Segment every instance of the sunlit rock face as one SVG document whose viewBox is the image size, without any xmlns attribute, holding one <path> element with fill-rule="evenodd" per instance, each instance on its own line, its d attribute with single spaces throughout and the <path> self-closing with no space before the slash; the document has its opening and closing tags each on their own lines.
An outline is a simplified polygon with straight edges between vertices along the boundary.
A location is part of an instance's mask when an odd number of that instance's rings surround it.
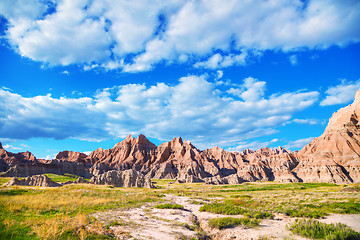
<svg viewBox="0 0 360 240">
<path fill-rule="evenodd" d="M 2 176 L 28 176 L 45 173 L 53 173 L 58 174 L 69 173 L 78 175 L 86 178 L 95 177 L 93 181 L 101 181 L 115 177 L 121 177 L 119 171 L 132 170 L 141 174 L 147 179 L 153 178 L 160 179 L 175 179 L 179 182 L 203 182 L 211 184 L 238 184 L 243 182 L 266 181 L 293 182 L 324 182 L 341 183 L 360 182 L 360 89 L 353 103 L 333 114 L 323 134 L 311 142 L 298 152 L 292 152 L 281 147 L 275 149 L 265 148 L 254 151 L 248 149 L 241 152 L 230 152 L 218 147 L 207 149 L 202 151 L 198 149 L 188 141 L 184 141 L 181 137 L 175 138 L 169 142 L 163 143 L 157 147 L 141 134 L 136 139 L 130 135 L 110 149 L 105 150 L 100 148 L 87 155 L 78 152 L 66 151 L 61 152 L 57 155 L 55 160 L 49 161 L 37 159 L 29 152 L 15 154 L 5 151 L 0 144 L 0 171 L 5 172 Z"/>
<path fill-rule="evenodd" d="M 297 157 L 300 163 L 294 170 L 299 178 L 307 182 L 313 181 L 322 182 L 348 183 L 351 182 L 360 182 L 360 109 L 360 90 L 358 90 L 356 94 L 354 102 L 348 106 L 341 109 L 332 115 L 323 134 L 319 137 L 315 139 L 298 152 Z"/>
</svg>

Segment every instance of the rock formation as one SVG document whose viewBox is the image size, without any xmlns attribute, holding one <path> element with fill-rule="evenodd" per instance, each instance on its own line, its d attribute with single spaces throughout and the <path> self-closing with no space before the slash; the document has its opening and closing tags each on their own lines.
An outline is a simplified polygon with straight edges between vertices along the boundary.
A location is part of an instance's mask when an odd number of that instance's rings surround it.
<svg viewBox="0 0 360 240">
<path fill-rule="evenodd" d="M 56 159 L 62 161 L 79 162 L 86 162 L 87 155 L 83 153 L 70 151 L 61 151 L 63 152 L 59 152 L 55 158 Z"/>
<path fill-rule="evenodd" d="M 157 147 L 141 134 L 135 139 L 130 135 L 110 149 L 105 150 L 101 148 L 97 149 L 87 156 L 83 153 L 68 151 L 60 152 L 53 161 L 38 160 L 29 152 L 15 154 L 8 152 L 0 147 L 0 171 L 4 171 L 3 176 L 28 176 L 45 173 L 51 173 L 58 174 L 69 173 L 88 178 L 92 177 L 92 182 L 99 184 L 108 184 L 116 186 L 150 186 L 149 178 L 170 179 L 175 179 L 179 182 L 204 182 L 212 184 L 238 184 L 243 182 L 264 181 L 295 182 L 328 182 L 341 183 L 360 182 L 360 90 L 356 94 L 355 101 L 350 105 L 341 109 L 330 118 L 329 123 L 322 135 L 314 140 L 297 153 L 292 152 L 280 147 L 275 149 L 263 148 L 256 151 L 245 150 L 240 153 L 236 152 L 230 152 L 218 147 L 201 151 L 192 145 L 190 141 L 183 141 L 180 137 L 168 142 L 163 143 Z"/>
<path fill-rule="evenodd" d="M 116 170 L 112 170 L 104 173 L 100 175 L 94 176 L 91 178 L 90 183 L 94 184 L 105 185 L 110 185 L 116 187 L 139 187 L 152 188 L 154 187 L 151 182 L 149 178 L 145 178 L 144 175 L 139 172 L 138 172 L 131 169 L 130 170 L 120 171 Z"/>
<path fill-rule="evenodd" d="M 24 186 L 33 186 L 52 187 L 58 187 L 62 185 L 55 182 L 50 178 L 45 175 L 35 175 L 33 176 L 24 178 L 24 179 L 19 180 L 19 179 L 15 177 L 5 184 L 7 186 L 21 185 Z"/>
<path fill-rule="evenodd" d="M 299 165 L 294 170 L 298 177 L 307 182 L 332 182 L 341 183 L 360 182 L 360 96 L 360 89 L 356 94 L 354 102 L 348 106 L 341 109 L 332 115 L 324 132 L 321 136 L 315 139 L 298 152 L 297 157 L 300 161 Z"/>
</svg>

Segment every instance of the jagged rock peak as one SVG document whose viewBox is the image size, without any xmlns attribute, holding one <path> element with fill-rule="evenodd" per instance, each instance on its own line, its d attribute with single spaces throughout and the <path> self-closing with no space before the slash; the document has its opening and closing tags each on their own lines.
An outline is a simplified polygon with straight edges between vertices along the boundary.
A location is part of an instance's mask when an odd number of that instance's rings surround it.
<svg viewBox="0 0 360 240">
<path fill-rule="evenodd" d="M 121 148 L 124 146 L 135 146 L 133 145 L 141 146 L 141 148 L 151 149 L 155 149 L 156 147 L 156 145 L 151 142 L 142 134 L 140 134 L 136 139 L 131 136 L 133 135 L 128 135 L 124 140 L 118 143 L 113 147 L 116 148 Z"/>
<path fill-rule="evenodd" d="M 334 131 L 338 131 L 345 128 L 360 127 L 359 124 L 360 118 L 360 89 L 359 89 L 356 94 L 355 99 L 353 103 L 345 107 L 338 110 L 337 112 L 333 113 L 332 117 L 329 120 L 329 122 L 324 132 L 325 133 L 329 133 Z"/>
<path fill-rule="evenodd" d="M 143 145 L 155 145 L 149 141 L 143 134 L 139 134 L 139 135 L 136 139 L 136 143 Z"/>
<path fill-rule="evenodd" d="M 250 149 L 246 149 L 241 152 L 243 155 L 247 155 L 253 153 L 254 153 L 254 151 Z"/>
<path fill-rule="evenodd" d="M 2 144 L 0 141 L 0 149 L 3 149 Z"/>
<path fill-rule="evenodd" d="M 171 142 L 173 144 L 178 144 L 183 145 L 183 141 L 181 137 L 176 138 L 175 136 Z"/>
<path fill-rule="evenodd" d="M 287 153 L 290 151 L 280 146 L 278 146 L 275 150 L 274 148 L 275 153 L 279 154 L 280 153 Z"/>
<path fill-rule="evenodd" d="M 83 153 L 70 151 L 61 151 L 63 152 L 59 152 L 55 158 L 59 160 L 65 160 L 74 162 L 78 161 L 83 160 L 87 157 L 87 155 Z"/>
</svg>

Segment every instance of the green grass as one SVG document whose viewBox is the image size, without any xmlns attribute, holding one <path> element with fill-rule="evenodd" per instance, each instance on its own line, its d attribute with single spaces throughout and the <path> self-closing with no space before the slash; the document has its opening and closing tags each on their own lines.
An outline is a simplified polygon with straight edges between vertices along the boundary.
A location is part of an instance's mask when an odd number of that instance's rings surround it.
<svg viewBox="0 0 360 240">
<path fill-rule="evenodd" d="M 155 206 L 155 208 L 162 209 L 179 209 L 183 210 L 184 208 L 185 207 L 179 204 L 176 204 L 166 203 L 164 204 L 160 204 Z"/>
<path fill-rule="evenodd" d="M 69 181 L 74 181 L 78 179 L 80 177 L 75 175 L 70 174 L 66 174 L 66 172 L 64 175 L 48 174 L 44 174 L 49 177 L 55 182 L 61 183 Z"/>
<path fill-rule="evenodd" d="M 103 211 L 109 209 L 134 207 L 139 206 L 147 202 L 152 202 L 160 200 L 157 192 L 150 189 L 130 188 L 119 188 L 109 189 L 105 186 L 87 185 L 69 185 L 58 188 L 16 187 L 7 188 L 0 187 L 0 239 L 105 239 L 109 238 L 110 234 L 97 234 L 100 232 L 105 232 L 109 230 L 98 221 L 90 219 L 89 214 L 98 211 Z M 96 233 L 83 226 L 91 226 L 91 229 L 99 229 Z"/>
<path fill-rule="evenodd" d="M 254 227 L 258 226 L 260 221 L 257 219 L 253 219 L 245 217 L 243 218 L 224 217 L 226 218 L 213 218 L 209 220 L 209 226 L 212 228 L 222 229 L 226 228 L 230 228 L 235 227 L 240 225 L 244 227 Z"/>
<path fill-rule="evenodd" d="M 8 182 L 11 178 L 9 177 L 1 177 L 1 174 L 0 176 L 0 185 L 2 185 Z"/>
<path fill-rule="evenodd" d="M 201 206 L 199 210 L 202 212 L 210 212 L 218 214 L 235 215 L 243 214 L 247 212 L 244 208 L 226 203 L 209 203 L 211 204 L 206 204 L 202 206 Z"/>
<path fill-rule="evenodd" d="M 303 220 L 297 220 L 289 226 L 289 230 L 296 234 L 309 238 L 315 239 L 348 240 L 360 240 L 360 233 L 353 230 L 347 226 L 343 224 L 327 224 L 314 220 L 307 220 L 301 219 Z"/>
<path fill-rule="evenodd" d="M 48 236 L 53 239 L 79 239 L 81 234 L 85 235 L 84 239 L 95 239 L 110 236 L 105 234 L 99 235 L 88 231 L 81 225 L 76 224 L 82 219 L 83 224 L 109 232 L 111 228 L 110 224 L 103 226 L 94 219 L 88 218 L 93 212 L 136 207 L 149 202 L 159 202 L 163 201 L 162 197 L 166 194 L 171 194 L 190 197 L 194 204 L 203 202 L 202 211 L 231 215 L 239 214 L 252 221 L 258 222 L 258 219 L 270 218 L 276 213 L 285 213 L 293 217 L 319 218 L 331 213 L 360 213 L 360 184 L 339 185 L 323 183 L 274 183 L 270 182 L 254 183 L 247 183 L 239 185 L 221 185 L 217 186 L 200 183 L 192 184 L 183 184 L 173 183 L 173 180 L 156 180 L 157 189 L 127 188 L 110 188 L 106 186 L 88 185 L 68 185 L 57 188 L 46 188 L 21 186 L 7 187 L 0 186 L 0 239 L 44 239 Z M 78 176 L 48 175 L 56 181 L 61 182 L 76 180 Z M 6 182 L 11 178 L 0 178 L 0 181 Z M 173 204 L 167 208 L 174 209 Z M 222 220 L 219 225 L 226 221 Z"/>
</svg>

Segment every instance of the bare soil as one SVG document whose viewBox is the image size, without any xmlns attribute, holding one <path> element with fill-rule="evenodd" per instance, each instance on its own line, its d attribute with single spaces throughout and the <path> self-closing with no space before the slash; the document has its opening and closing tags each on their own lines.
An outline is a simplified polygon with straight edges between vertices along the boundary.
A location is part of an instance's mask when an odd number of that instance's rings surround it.
<svg viewBox="0 0 360 240">
<path fill-rule="evenodd" d="M 154 204 L 146 204 L 141 207 L 124 210 L 112 210 L 103 212 L 99 212 L 92 215 L 106 225 L 108 225 L 118 239 L 153 239 L 160 240 L 187 239 L 196 238 L 199 229 L 212 239 L 278 239 L 295 239 L 297 240 L 306 239 L 293 234 L 285 226 L 295 220 L 282 214 L 275 215 L 274 219 L 266 219 L 262 220 L 259 227 L 253 228 L 245 228 L 240 226 L 233 228 L 221 230 L 213 229 L 208 226 L 208 220 L 212 218 L 221 217 L 228 217 L 228 215 L 215 214 L 206 212 L 199 212 L 200 204 L 193 204 L 193 200 L 202 201 L 174 195 L 166 195 L 165 199 L 167 203 L 174 203 L 183 205 L 185 210 L 173 209 L 158 209 L 154 208 Z M 339 222 L 347 225 L 357 231 L 360 231 L 360 214 L 345 215 L 334 214 L 320 221 L 327 223 L 334 223 Z M 197 229 L 195 222 L 199 223 Z M 234 215 L 233 217 L 242 217 Z"/>
</svg>

